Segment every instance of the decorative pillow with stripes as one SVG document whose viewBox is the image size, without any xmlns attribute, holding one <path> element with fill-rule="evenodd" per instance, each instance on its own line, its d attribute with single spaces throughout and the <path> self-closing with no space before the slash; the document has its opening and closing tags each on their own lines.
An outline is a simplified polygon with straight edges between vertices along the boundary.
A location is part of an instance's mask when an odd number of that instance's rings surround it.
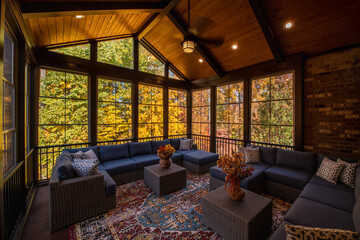
<svg viewBox="0 0 360 240">
<path fill-rule="evenodd" d="M 83 160 L 77 160 L 73 162 L 71 166 L 77 176 L 84 176 L 93 175 L 98 173 L 98 164 L 96 160 L 95 161 Z"/>
<path fill-rule="evenodd" d="M 360 236 L 360 234 L 359 233 L 346 230 L 336 229 L 314 228 L 310 227 L 306 227 L 298 225 L 290 225 L 286 224 L 285 228 L 287 235 L 286 239 L 289 240 L 342 240 L 346 239 L 347 240 L 358 240 Z"/>
<path fill-rule="evenodd" d="M 342 160 L 338 158 L 336 162 L 344 165 L 344 169 L 343 167 L 339 180 L 339 181 L 351 187 L 351 188 L 355 188 L 355 177 L 356 169 L 358 164 L 356 163 L 350 163 Z"/>
<path fill-rule="evenodd" d="M 331 183 L 336 184 L 340 176 L 342 170 L 344 166 L 343 164 L 330 160 L 329 159 L 325 157 L 322 162 L 320 166 L 315 175 L 322 178 L 327 181 Z"/>
</svg>

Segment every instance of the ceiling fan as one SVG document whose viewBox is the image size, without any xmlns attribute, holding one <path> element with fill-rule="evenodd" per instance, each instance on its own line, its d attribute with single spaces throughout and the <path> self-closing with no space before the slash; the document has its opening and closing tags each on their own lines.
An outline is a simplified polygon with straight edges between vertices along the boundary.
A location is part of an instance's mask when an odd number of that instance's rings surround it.
<svg viewBox="0 0 360 240">
<path fill-rule="evenodd" d="M 219 46 L 224 42 L 224 38 L 203 38 L 196 36 L 205 30 L 210 26 L 213 25 L 213 21 L 210 19 L 205 17 L 199 16 L 196 17 L 195 22 L 196 24 L 191 25 L 190 22 L 190 0 L 188 0 L 188 11 L 187 32 L 184 36 L 184 40 L 181 44 L 185 53 L 191 53 L 193 52 L 196 45 L 204 43 L 205 44 L 211 44 Z"/>
</svg>

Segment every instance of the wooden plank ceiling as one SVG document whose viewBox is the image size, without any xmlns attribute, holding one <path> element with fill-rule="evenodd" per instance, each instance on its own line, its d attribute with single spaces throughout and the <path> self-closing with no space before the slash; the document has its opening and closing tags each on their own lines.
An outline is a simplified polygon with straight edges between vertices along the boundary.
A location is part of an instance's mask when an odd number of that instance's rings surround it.
<svg viewBox="0 0 360 240">
<path fill-rule="evenodd" d="M 187 55 L 182 51 L 183 31 L 166 16 L 145 35 L 145 39 L 190 80 L 208 77 L 216 74 L 213 69 L 214 65 L 225 73 L 233 70 L 269 60 L 274 59 L 273 54 L 251 7 L 249 1 L 257 1 L 263 5 L 266 14 L 265 19 L 269 24 L 283 55 L 302 52 L 309 55 L 353 44 L 360 43 L 360 0 L 305 0 L 299 1 L 293 0 L 191 0 L 191 24 L 190 28 L 201 39 L 224 39 L 221 45 L 205 43 L 200 44 L 202 53 L 196 52 Z M 60 12 L 48 15 L 24 14 L 24 18 L 30 33 L 37 47 L 48 46 L 86 40 L 133 34 L 137 34 L 153 15 L 155 11 L 124 11 L 114 9 L 97 13 L 93 11 L 87 12 L 83 18 L 77 20 L 72 14 Z M 187 0 L 181 0 L 172 11 L 172 12 L 187 30 Z M 59 3 L 70 4 L 74 0 L 19 0 L 31 8 L 31 3 Z M 138 0 L 134 1 L 126 0 L 93 0 L 89 2 L 118 2 L 144 2 L 167 3 L 161 0 Z M 285 30 L 283 26 L 289 20 L 294 21 L 294 27 L 290 30 Z M 204 59 L 204 52 L 212 63 L 212 67 L 205 61 L 200 64 L 199 59 Z M 239 47 L 235 50 L 231 49 L 233 44 Z M 86 0 L 76 0 L 77 4 Z"/>
</svg>

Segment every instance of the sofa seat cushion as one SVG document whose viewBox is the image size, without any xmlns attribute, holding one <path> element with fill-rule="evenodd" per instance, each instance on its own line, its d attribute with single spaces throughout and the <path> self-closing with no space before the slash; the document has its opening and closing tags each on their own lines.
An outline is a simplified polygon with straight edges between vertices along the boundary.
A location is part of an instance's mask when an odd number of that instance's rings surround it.
<svg viewBox="0 0 360 240">
<path fill-rule="evenodd" d="M 316 202 L 305 198 L 299 197 L 294 203 L 286 215 L 284 220 L 291 222 L 295 224 L 300 225 L 311 227 L 330 228 L 334 228 L 355 231 L 354 225 L 351 213 Z"/>
<path fill-rule="evenodd" d="M 105 191 L 106 196 L 111 196 L 116 194 L 116 184 L 114 180 L 111 177 L 106 171 L 102 164 L 99 164 L 98 166 L 99 172 L 103 174 L 104 175 Z"/>
<path fill-rule="evenodd" d="M 172 162 L 176 162 L 184 160 L 183 159 L 183 154 L 177 153 L 175 153 L 171 156 Z"/>
<path fill-rule="evenodd" d="M 296 169 L 279 166 L 273 166 L 265 170 L 265 175 L 267 180 L 273 181 L 284 185 L 298 189 L 303 189 L 310 179 L 312 175 L 312 174 L 306 171 L 298 170 Z"/>
<path fill-rule="evenodd" d="M 183 155 L 183 160 L 197 165 L 204 165 L 209 163 L 213 163 L 217 161 L 219 159 L 219 155 L 211 152 L 208 152 L 199 150 L 193 152 L 187 153 Z"/>
<path fill-rule="evenodd" d="M 320 203 L 336 208 L 342 210 L 352 213 L 355 202 L 355 197 L 353 193 L 348 192 L 316 184 L 308 183 L 303 190 L 299 196 Z"/>
<path fill-rule="evenodd" d="M 126 144 L 115 145 L 103 146 L 99 146 L 100 157 L 100 161 L 103 162 L 111 160 L 125 158 L 129 158 L 129 150 L 128 143 L 124 143 Z"/>
<path fill-rule="evenodd" d="M 176 150 L 176 152 L 175 153 L 184 155 L 185 154 L 195 152 L 200 150 Z"/>
<path fill-rule="evenodd" d="M 324 186 L 335 189 L 344 191 L 353 193 L 354 191 L 355 190 L 348 186 L 345 186 L 347 185 L 341 183 L 335 184 L 333 184 L 315 175 L 313 175 L 309 182 L 310 183 L 316 184 Z"/>
<path fill-rule="evenodd" d="M 151 142 L 149 141 L 147 142 L 133 142 L 129 143 L 129 151 L 130 157 L 137 156 L 141 155 L 152 154 L 152 149 Z"/>
<path fill-rule="evenodd" d="M 214 167 L 211 167 L 209 171 L 210 175 L 211 176 L 220 180 L 225 181 L 226 174 L 225 173 L 222 169 L 223 168 L 221 168 L 217 166 L 212 166 Z"/>
<path fill-rule="evenodd" d="M 277 149 L 276 158 L 276 165 L 300 170 L 305 171 L 312 173 L 315 173 L 316 165 L 316 159 L 317 155 L 315 153 L 307 152 L 294 151 L 281 149 Z"/>
<path fill-rule="evenodd" d="M 132 159 L 126 158 L 121 158 L 123 159 L 119 159 L 103 162 L 102 164 L 105 169 L 109 174 L 111 176 L 117 175 L 123 173 L 136 170 L 136 161 L 135 163 Z"/>
<path fill-rule="evenodd" d="M 145 155 L 135 156 L 131 158 L 134 162 L 136 162 L 137 169 L 142 169 L 146 166 L 147 166 L 159 163 L 160 158 L 155 154 L 147 154 Z"/>
</svg>

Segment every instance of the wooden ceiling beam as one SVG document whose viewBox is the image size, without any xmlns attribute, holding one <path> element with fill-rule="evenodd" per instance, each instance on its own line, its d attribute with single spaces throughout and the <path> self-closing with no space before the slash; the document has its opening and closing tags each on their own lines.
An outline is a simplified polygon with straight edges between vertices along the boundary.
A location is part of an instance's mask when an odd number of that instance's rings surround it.
<svg viewBox="0 0 360 240">
<path fill-rule="evenodd" d="M 99 2 L 73 2 L 66 3 L 62 2 L 21 2 L 21 11 L 24 18 L 52 17 L 59 16 L 72 16 L 81 14 L 82 15 L 96 15 L 110 13 L 114 12 L 135 13 L 145 13 L 152 12 L 154 13 L 163 11 L 166 6 L 166 2 Z"/>
<path fill-rule="evenodd" d="M 145 25 L 147 27 L 142 28 L 142 30 L 138 32 L 138 34 L 137 35 L 139 40 L 140 40 L 153 28 L 161 21 L 163 17 L 167 15 L 180 1 L 181 0 L 169 0 L 171 1 L 166 1 L 168 2 L 165 8 L 150 22 Z"/>
<path fill-rule="evenodd" d="M 215 72 L 219 77 L 223 77 L 225 74 L 223 70 L 220 67 L 214 60 L 210 53 L 203 47 L 198 44 L 197 44 L 195 48 L 195 49 L 210 66 Z M 169 19 L 183 35 L 187 35 L 187 27 L 185 23 L 180 19 L 174 11 L 170 11 L 167 15 Z"/>
<path fill-rule="evenodd" d="M 261 0 L 249 0 L 249 2 L 257 20 L 260 26 L 268 44 L 276 61 L 281 63 L 284 59 L 283 55 L 280 49 L 275 35 L 271 28 L 264 8 L 261 2 Z"/>
</svg>

